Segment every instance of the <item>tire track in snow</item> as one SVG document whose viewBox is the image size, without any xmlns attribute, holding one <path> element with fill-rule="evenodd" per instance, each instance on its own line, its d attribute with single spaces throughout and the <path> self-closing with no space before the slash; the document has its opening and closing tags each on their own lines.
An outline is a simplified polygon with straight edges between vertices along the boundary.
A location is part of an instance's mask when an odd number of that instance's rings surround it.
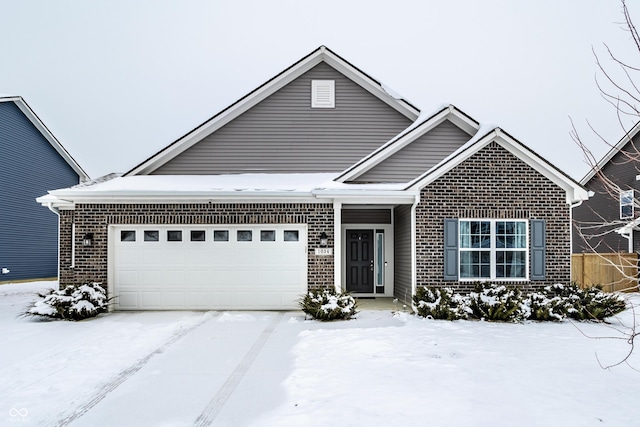
<svg viewBox="0 0 640 427">
<path fill-rule="evenodd" d="M 263 331 L 250 349 L 238 365 L 208 404 L 194 423 L 194 426 L 210 426 L 223 408 L 225 404 L 249 369 L 257 357 L 259 353 L 274 330 L 276 325 L 280 322 L 286 312 L 279 312 L 274 317 L 269 324 Z"/>
<path fill-rule="evenodd" d="M 109 382 L 99 389 L 88 402 L 79 407 L 70 415 L 58 421 L 55 425 L 59 427 L 66 426 L 86 413 L 100 402 L 110 393 L 116 389 L 123 383 L 147 364 L 153 357 L 162 353 L 169 347 L 176 342 L 193 331 L 216 317 L 220 316 L 219 312 L 212 315 L 205 315 L 200 321 L 189 327 L 182 329 L 175 333 L 166 341 L 146 356 L 127 368 L 123 370 L 118 374 Z"/>
</svg>

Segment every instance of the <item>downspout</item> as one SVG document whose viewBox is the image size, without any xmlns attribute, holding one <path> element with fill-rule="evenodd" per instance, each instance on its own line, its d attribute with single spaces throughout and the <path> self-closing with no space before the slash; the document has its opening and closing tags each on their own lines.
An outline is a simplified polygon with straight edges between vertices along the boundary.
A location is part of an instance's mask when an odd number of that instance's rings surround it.
<svg viewBox="0 0 640 427">
<path fill-rule="evenodd" d="M 413 311 L 417 313 L 417 308 L 413 302 L 413 297 L 416 293 L 417 289 L 417 250 L 416 246 L 417 242 L 416 231 L 417 230 L 416 223 L 416 208 L 420 201 L 420 192 L 414 196 L 414 202 L 411 208 L 411 228 L 410 226 L 411 234 L 411 303 Z"/>
<path fill-rule="evenodd" d="M 60 279 L 60 225 L 60 216 L 59 209 L 53 207 L 53 203 L 52 202 L 48 202 L 46 207 L 58 217 L 58 226 L 57 235 L 58 239 L 57 256 L 57 275 L 59 281 Z"/>
<path fill-rule="evenodd" d="M 578 207 L 583 204 L 583 200 L 578 200 L 578 202 L 571 204 L 570 205 L 570 209 L 569 213 L 570 219 L 570 246 L 571 244 L 570 251 L 570 255 L 569 259 L 570 263 L 569 267 L 570 275 L 572 275 L 573 269 L 573 256 L 572 258 L 573 250 L 574 237 L 573 234 L 573 209 Z"/>
<path fill-rule="evenodd" d="M 333 202 L 334 214 L 334 283 L 334 287 L 337 292 L 342 292 L 342 241 L 342 227 L 341 218 L 342 202 L 336 201 L 335 198 Z"/>
</svg>

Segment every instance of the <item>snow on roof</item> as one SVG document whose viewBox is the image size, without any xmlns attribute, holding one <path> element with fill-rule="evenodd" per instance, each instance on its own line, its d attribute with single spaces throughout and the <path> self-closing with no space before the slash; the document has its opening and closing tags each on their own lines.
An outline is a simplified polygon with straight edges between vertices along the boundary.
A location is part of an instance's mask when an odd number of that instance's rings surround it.
<svg viewBox="0 0 640 427">
<path fill-rule="evenodd" d="M 325 193 L 335 191 L 359 195 L 370 194 L 370 192 L 402 192 L 407 184 L 346 184 L 333 181 L 338 173 L 293 173 L 291 174 L 244 174 L 222 175 L 169 175 L 105 176 L 112 179 L 96 179 L 89 183 L 68 188 L 50 191 L 49 195 L 39 198 L 38 202 L 70 201 L 84 199 L 143 197 L 225 197 L 240 195 L 251 197 L 311 197 L 316 193 Z"/>
<path fill-rule="evenodd" d="M 309 192 L 335 177 L 336 173 L 312 173 L 308 174 L 240 174 L 218 175 L 153 175 L 119 176 L 100 181 L 99 179 L 91 185 L 77 186 L 66 189 L 51 191 L 53 195 L 125 192 L 148 192 L 161 193 L 184 192 L 227 192 L 231 191 L 260 192 L 272 191 L 283 192 Z"/>
</svg>

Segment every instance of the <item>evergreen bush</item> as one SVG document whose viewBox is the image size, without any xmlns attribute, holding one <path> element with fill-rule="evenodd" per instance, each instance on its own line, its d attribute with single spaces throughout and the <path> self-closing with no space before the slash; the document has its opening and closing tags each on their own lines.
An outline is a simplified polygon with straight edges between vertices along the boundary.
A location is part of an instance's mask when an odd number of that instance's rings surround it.
<svg viewBox="0 0 640 427">
<path fill-rule="evenodd" d="M 422 317 L 446 320 L 455 320 L 467 318 L 466 306 L 461 295 L 457 294 L 450 288 L 428 287 L 422 286 L 417 289 L 416 295 L 412 298 L 417 310 L 417 314 Z"/>
<path fill-rule="evenodd" d="M 586 289 L 582 289 L 575 284 L 567 285 L 557 284 L 545 288 L 545 292 L 548 297 L 560 297 L 563 302 L 562 308 L 565 316 L 577 320 L 601 320 L 619 313 L 626 309 L 626 303 L 624 298 L 617 294 L 603 292 L 601 288 L 596 286 Z"/>
<path fill-rule="evenodd" d="M 53 289 L 46 293 L 39 295 L 42 299 L 33 303 L 33 305 L 26 310 L 25 315 L 32 316 L 39 316 L 56 319 L 72 320 L 77 321 L 96 316 L 108 310 L 108 300 L 106 296 L 106 292 L 99 283 L 91 283 L 78 286 L 69 285 L 62 289 Z"/>
<path fill-rule="evenodd" d="M 514 288 L 509 288 L 503 285 L 479 283 L 475 287 L 474 292 L 471 292 L 467 298 L 470 314 L 474 317 L 478 319 L 494 321 L 516 322 L 526 319 L 527 310 L 524 306 L 520 291 Z"/>
<path fill-rule="evenodd" d="M 355 299 L 348 293 L 338 293 L 333 289 L 324 289 L 313 292 L 309 292 L 302 297 L 299 303 L 301 308 L 304 313 L 317 320 L 323 321 L 342 320 L 348 320 L 357 313 L 357 304 Z"/>
</svg>

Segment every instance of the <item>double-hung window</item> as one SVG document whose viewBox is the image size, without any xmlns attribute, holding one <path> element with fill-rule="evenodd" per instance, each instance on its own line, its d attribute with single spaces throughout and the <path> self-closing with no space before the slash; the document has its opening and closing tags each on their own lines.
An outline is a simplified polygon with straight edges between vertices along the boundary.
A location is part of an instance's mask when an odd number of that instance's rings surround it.
<svg viewBox="0 0 640 427">
<path fill-rule="evenodd" d="M 620 191 L 620 219 L 630 219 L 634 218 L 634 190 L 629 190 L 625 191 Z"/>
<path fill-rule="evenodd" d="M 473 280 L 496 279 L 500 280 L 527 279 L 528 265 L 528 228 L 527 221 L 521 220 L 466 219 L 459 221 L 459 279 L 464 280 Z"/>
</svg>

